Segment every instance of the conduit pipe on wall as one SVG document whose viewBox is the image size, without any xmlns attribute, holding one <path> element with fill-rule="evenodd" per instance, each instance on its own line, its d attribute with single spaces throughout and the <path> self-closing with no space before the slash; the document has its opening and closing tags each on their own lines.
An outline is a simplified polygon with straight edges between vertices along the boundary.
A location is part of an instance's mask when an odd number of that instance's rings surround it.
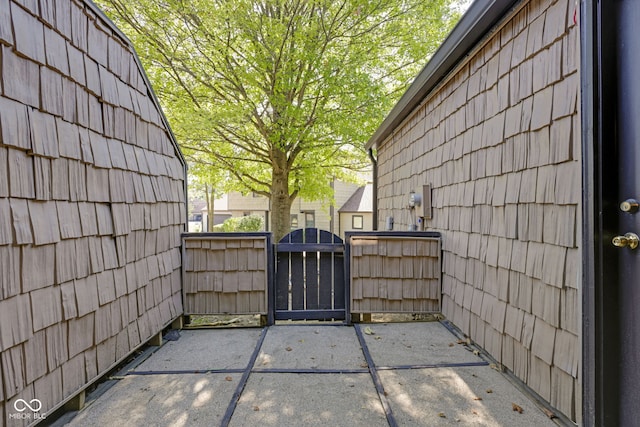
<svg viewBox="0 0 640 427">
<path fill-rule="evenodd" d="M 377 183 L 378 178 L 377 175 L 378 172 L 377 167 L 378 166 L 377 161 L 373 153 L 373 148 L 369 148 L 368 153 L 370 159 L 372 163 L 373 170 L 372 175 L 373 175 L 372 190 L 372 227 L 373 231 L 378 230 L 378 204 L 377 199 L 378 194 Z"/>
</svg>

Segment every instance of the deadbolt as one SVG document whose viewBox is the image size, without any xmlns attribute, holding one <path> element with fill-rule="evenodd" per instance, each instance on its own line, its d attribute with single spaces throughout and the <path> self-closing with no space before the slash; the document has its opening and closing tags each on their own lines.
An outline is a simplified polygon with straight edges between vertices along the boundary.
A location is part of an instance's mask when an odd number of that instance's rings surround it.
<svg viewBox="0 0 640 427">
<path fill-rule="evenodd" d="M 628 247 L 633 250 L 637 248 L 640 242 L 640 240 L 637 234 L 631 232 L 627 232 L 624 236 L 615 236 L 612 241 L 613 245 L 617 247 Z"/>
<path fill-rule="evenodd" d="M 640 205 L 638 201 L 634 199 L 627 199 L 620 204 L 620 210 L 624 212 L 631 213 L 635 213 L 639 211 Z"/>
</svg>

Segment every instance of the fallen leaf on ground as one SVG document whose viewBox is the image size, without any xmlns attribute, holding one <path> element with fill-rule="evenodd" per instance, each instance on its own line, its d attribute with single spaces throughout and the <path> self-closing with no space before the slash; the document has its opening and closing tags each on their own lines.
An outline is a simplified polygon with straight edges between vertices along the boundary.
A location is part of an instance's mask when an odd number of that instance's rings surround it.
<svg viewBox="0 0 640 427">
<path fill-rule="evenodd" d="M 518 413 L 522 414 L 524 411 L 522 407 L 515 403 L 512 403 L 512 407 L 513 411 L 517 411 Z"/>
<path fill-rule="evenodd" d="M 441 413 L 438 413 L 438 416 L 442 418 L 446 418 L 446 416 L 443 412 L 439 412 Z"/>
<path fill-rule="evenodd" d="M 472 414 L 477 415 L 478 415 L 478 413 L 475 409 L 474 411 L 473 409 Z"/>
<path fill-rule="evenodd" d="M 479 401 L 483 400 L 482 397 L 477 396 L 472 400 Z"/>
<path fill-rule="evenodd" d="M 365 334 L 369 335 L 373 335 L 376 333 L 369 327 L 365 327 L 364 332 Z"/>
<path fill-rule="evenodd" d="M 382 338 L 380 336 L 376 336 L 375 339 L 375 340 L 379 340 Z"/>
<path fill-rule="evenodd" d="M 557 418 L 556 414 L 550 410 L 545 408 L 543 410 L 546 416 L 551 419 Z"/>
<path fill-rule="evenodd" d="M 288 351 L 292 351 L 292 348 L 290 347 L 286 347 L 286 349 L 284 350 Z"/>
<path fill-rule="evenodd" d="M 493 390 L 492 389 L 488 389 L 487 388 L 486 393 L 493 393 Z"/>
<path fill-rule="evenodd" d="M 228 381 L 232 381 L 234 379 L 230 376 L 228 376 L 224 378 L 226 379 L 224 380 Z"/>
<path fill-rule="evenodd" d="M 454 347 L 455 344 L 453 343 L 449 343 L 449 347 Z"/>
<path fill-rule="evenodd" d="M 458 339 L 457 344 L 463 345 L 467 345 L 467 342 L 464 340 L 459 340 Z"/>
<path fill-rule="evenodd" d="M 300 343 L 303 343 L 304 341 L 304 339 L 299 340 Z"/>
<path fill-rule="evenodd" d="M 363 363 L 359 365 L 361 366 L 359 367 L 366 368 L 368 367 L 368 364 L 366 363 Z"/>
<path fill-rule="evenodd" d="M 479 356 L 480 354 L 479 350 L 474 350 L 473 353 L 474 355 Z"/>
<path fill-rule="evenodd" d="M 253 409 L 254 411 L 258 411 L 261 409 L 257 406 L 254 406 Z"/>
</svg>

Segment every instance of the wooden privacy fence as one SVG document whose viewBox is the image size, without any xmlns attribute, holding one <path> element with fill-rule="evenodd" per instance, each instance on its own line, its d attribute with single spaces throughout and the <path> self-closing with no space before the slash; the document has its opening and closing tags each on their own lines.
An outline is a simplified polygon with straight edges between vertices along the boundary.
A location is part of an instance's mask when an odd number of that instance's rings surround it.
<svg viewBox="0 0 640 427">
<path fill-rule="evenodd" d="M 441 311 L 441 287 L 440 234 L 431 232 L 346 232 L 348 268 L 348 274 L 350 286 L 350 313 L 416 313 L 437 312 Z"/>
<path fill-rule="evenodd" d="M 441 308 L 441 255 L 440 234 L 432 232 L 347 232 L 343 250 L 338 251 L 331 245 L 331 252 L 344 253 L 344 264 L 338 270 L 333 264 L 323 263 L 325 253 L 318 254 L 319 247 L 330 246 L 313 239 L 296 243 L 285 265 L 281 255 L 289 250 L 290 243 L 276 250 L 269 233 L 183 233 L 183 291 L 185 315 L 256 314 L 267 316 L 267 322 L 272 323 L 278 318 L 317 318 L 319 311 L 331 314 L 334 319 L 350 319 L 350 314 L 385 313 L 418 313 L 439 312 Z M 334 286 L 327 288 L 333 301 L 347 301 L 342 305 L 332 302 L 325 307 L 309 297 L 309 287 L 315 289 L 327 267 L 344 275 L 346 287 L 335 286 L 337 279 L 333 279 Z M 298 254 L 306 267 L 299 271 L 292 268 L 291 254 Z M 284 291 L 279 292 L 291 300 L 278 303 L 276 277 L 280 277 Z M 294 307 L 297 293 L 301 292 L 304 304 L 300 307 Z M 298 230 L 305 236 L 318 231 L 314 229 Z M 279 253 L 279 271 L 275 260 L 275 253 Z M 293 313 L 284 313 L 285 303 Z M 300 289 L 296 290 L 297 282 L 302 283 Z M 297 277 L 304 271 L 304 278 Z M 335 242 L 341 242 L 337 236 Z"/>
<path fill-rule="evenodd" d="M 272 265 L 271 246 L 271 233 L 183 233 L 183 291 L 185 315 L 200 314 L 268 314 L 268 287 Z"/>
</svg>

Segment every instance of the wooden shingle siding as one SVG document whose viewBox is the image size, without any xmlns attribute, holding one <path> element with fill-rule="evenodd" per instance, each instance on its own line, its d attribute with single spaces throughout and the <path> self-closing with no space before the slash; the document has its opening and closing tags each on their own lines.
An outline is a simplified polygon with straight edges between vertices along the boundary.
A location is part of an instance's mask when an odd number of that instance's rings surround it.
<svg viewBox="0 0 640 427">
<path fill-rule="evenodd" d="M 42 413 L 51 410 L 130 353 L 182 313 L 180 235 L 184 225 L 184 166 L 154 101 L 129 44 L 86 3 L 68 0 L 26 1 L 0 0 L 0 320 L 0 361 L 4 386 L 0 390 L 0 413 L 18 398 L 42 400 Z"/>
<path fill-rule="evenodd" d="M 441 84 L 437 86 L 386 140 L 378 143 L 378 194 L 379 218 L 394 217 L 397 229 L 406 229 L 408 217 L 405 207 L 408 192 L 430 183 L 432 187 L 433 219 L 425 221 L 425 229 L 442 232 L 442 313 L 545 399 L 575 421 L 581 414 L 578 376 L 580 355 L 579 247 L 581 180 L 579 109 L 579 29 L 573 19 L 576 3 L 569 0 L 523 0 Z M 357 298 L 364 298 L 364 277 L 357 278 Z M 413 296 L 411 284 L 401 285 L 401 290 Z M 397 265 L 400 277 L 409 267 Z M 351 274 L 361 274 L 361 265 Z M 396 297 L 397 288 L 387 290 Z"/>
<path fill-rule="evenodd" d="M 210 236 L 193 234 L 184 236 L 184 313 L 189 314 L 267 314 L 268 249 L 265 236 L 245 236 L 241 237 L 232 235 Z"/>
<path fill-rule="evenodd" d="M 396 237 L 366 237 L 353 234 L 350 240 L 351 249 L 350 268 L 351 296 L 351 313 L 389 312 L 400 313 L 435 312 L 440 310 L 440 275 L 439 260 L 440 246 L 439 239 L 432 238 Z"/>
</svg>

